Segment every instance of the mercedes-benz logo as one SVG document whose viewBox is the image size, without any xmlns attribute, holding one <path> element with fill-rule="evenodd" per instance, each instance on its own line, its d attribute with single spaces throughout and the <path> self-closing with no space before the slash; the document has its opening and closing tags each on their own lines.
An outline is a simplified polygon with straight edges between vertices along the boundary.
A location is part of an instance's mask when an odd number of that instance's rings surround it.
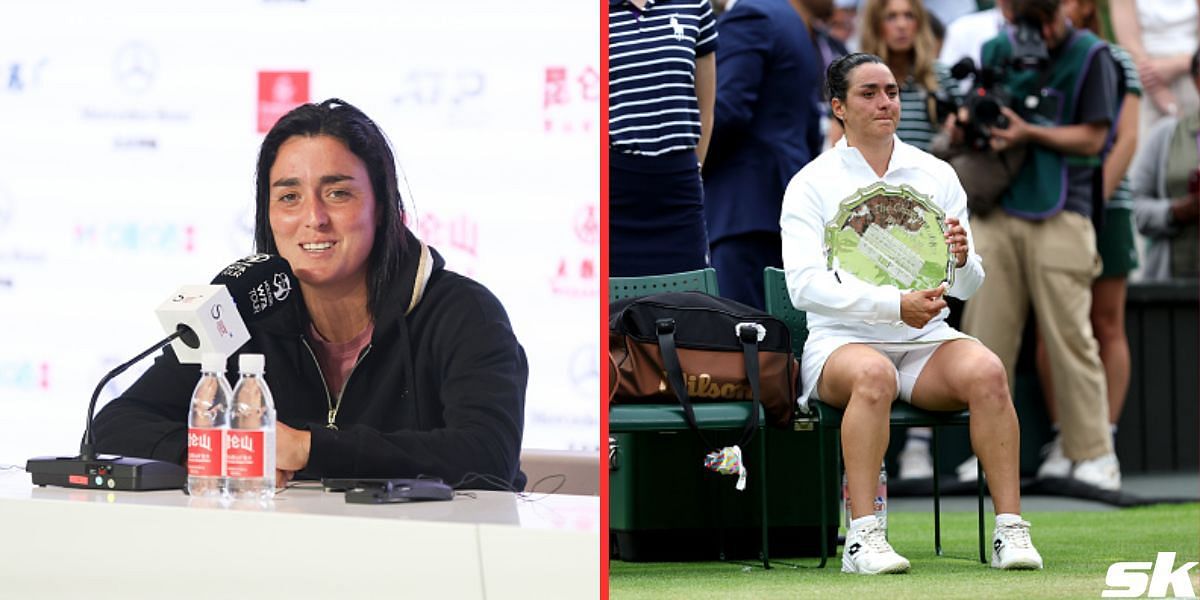
<svg viewBox="0 0 1200 600">
<path fill-rule="evenodd" d="M 568 375 L 577 392 L 584 397 L 593 398 L 597 392 L 599 376 L 599 357 L 597 349 L 592 345 L 581 345 L 574 350 L 569 362 Z"/>
<path fill-rule="evenodd" d="M 4 187 L 0 185 L 0 231 L 6 229 L 12 221 L 15 208 L 15 203 Z"/>
<path fill-rule="evenodd" d="M 119 85 L 128 92 L 138 94 L 142 93 L 151 86 L 158 70 L 158 57 L 156 52 L 146 45 L 140 42 L 131 42 L 118 49 L 114 61 L 114 72 Z"/>
</svg>

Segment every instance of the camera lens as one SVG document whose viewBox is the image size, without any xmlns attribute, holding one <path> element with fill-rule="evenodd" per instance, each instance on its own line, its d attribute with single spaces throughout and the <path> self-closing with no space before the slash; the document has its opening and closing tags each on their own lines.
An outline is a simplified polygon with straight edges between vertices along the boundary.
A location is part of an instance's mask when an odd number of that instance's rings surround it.
<svg viewBox="0 0 1200 600">
<path fill-rule="evenodd" d="M 999 103 L 993 97 L 986 96 L 979 99 L 975 106 L 975 118 L 981 125 L 992 126 L 998 122 L 1001 115 Z"/>
</svg>

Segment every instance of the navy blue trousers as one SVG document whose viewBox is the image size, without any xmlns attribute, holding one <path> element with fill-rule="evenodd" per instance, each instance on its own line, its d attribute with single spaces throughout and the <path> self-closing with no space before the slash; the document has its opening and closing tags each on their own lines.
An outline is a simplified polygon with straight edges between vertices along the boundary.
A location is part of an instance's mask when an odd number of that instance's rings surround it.
<svg viewBox="0 0 1200 600">
<path fill-rule="evenodd" d="M 765 311 L 765 298 L 763 282 L 763 271 L 767 266 L 782 268 L 781 237 L 779 232 L 751 232 L 732 236 L 724 237 L 711 245 L 711 264 L 716 270 L 720 295 Z"/>
</svg>

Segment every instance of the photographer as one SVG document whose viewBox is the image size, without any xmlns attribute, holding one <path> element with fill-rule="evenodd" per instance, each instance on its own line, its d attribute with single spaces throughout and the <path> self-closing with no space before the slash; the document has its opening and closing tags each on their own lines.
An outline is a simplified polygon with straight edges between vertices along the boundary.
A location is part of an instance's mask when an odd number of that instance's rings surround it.
<svg viewBox="0 0 1200 600">
<path fill-rule="evenodd" d="M 1120 475 L 1107 424 L 1106 382 L 1090 320 L 1091 283 L 1101 270 L 1092 219 L 1101 203 L 1101 154 L 1117 109 L 1118 77 L 1106 44 L 1090 32 L 1072 29 L 1060 0 L 1013 0 L 1012 11 L 1017 24 L 986 43 L 982 53 L 983 68 L 997 74 L 1002 90 L 1010 99 L 1000 110 L 1003 120 L 982 130 L 992 151 L 1025 154 L 994 210 L 985 215 L 972 215 L 978 252 L 985 259 L 990 277 L 966 308 L 962 327 L 996 353 L 1005 364 L 1011 383 L 1028 309 L 1032 303 L 1048 353 L 1060 421 L 1063 453 L 1073 462 L 1070 476 L 1106 490 L 1120 487 Z"/>
</svg>

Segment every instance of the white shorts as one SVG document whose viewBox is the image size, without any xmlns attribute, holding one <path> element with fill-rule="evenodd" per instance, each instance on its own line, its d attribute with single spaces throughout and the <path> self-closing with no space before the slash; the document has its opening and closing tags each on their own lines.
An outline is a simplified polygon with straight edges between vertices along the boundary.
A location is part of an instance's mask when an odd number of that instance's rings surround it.
<svg viewBox="0 0 1200 600">
<path fill-rule="evenodd" d="M 911 403 L 912 392 L 917 380 L 927 363 L 934 353 L 947 339 L 919 342 L 894 343 L 851 342 L 844 339 L 838 340 L 825 340 L 841 342 L 834 344 L 820 344 L 813 348 L 805 347 L 801 362 L 801 371 L 805 393 L 802 397 L 802 402 L 806 402 L 808 398 L 817 398 L 817 385 L 828 357 L 837 349 L 849 343 L 860 343 L 878 351 L 890 360 L 894 366 L 899 399 Z M 954 331 L 962 338 L 971 338 L 959 332 Z"/>
</svg>

